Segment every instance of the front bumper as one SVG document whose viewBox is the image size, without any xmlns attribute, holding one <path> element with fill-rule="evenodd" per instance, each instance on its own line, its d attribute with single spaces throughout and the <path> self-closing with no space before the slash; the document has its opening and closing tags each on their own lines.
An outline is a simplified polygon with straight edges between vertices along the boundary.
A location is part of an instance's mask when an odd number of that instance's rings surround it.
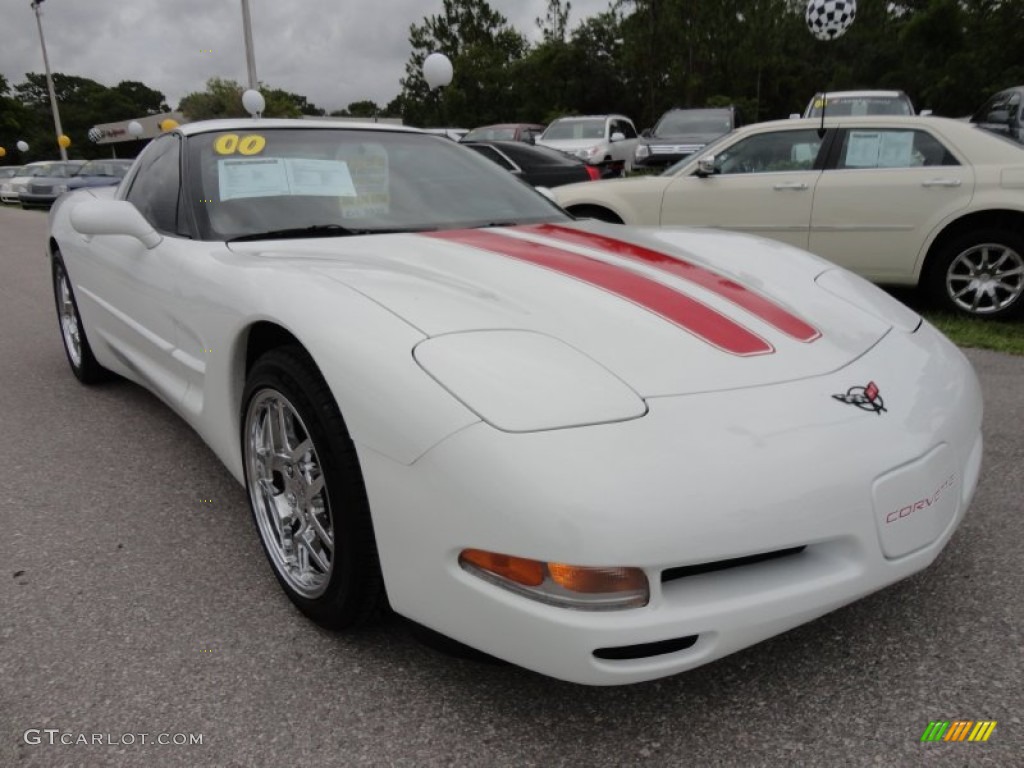
<svg viewBox="0 0 1024 768">
<path fill-rule="evenodd" d="M 370 451 L 360 451 L 389 599 L 397 612 L 468 645 L 546 675 L 578 683 L 603 685 L 639 682 L 691 669 L 811 620 L 921 570 L 934 560 L 966 513 L 977 482 L 981 458 L 981 394 L 974 372 L 961 353 L 926 323 L 916 334 L 893 331 L 860 359 L 833 374 L 772 386 L 648 400 L 648 416 L 620 424 L 511 435 L 478 423 L 445 440 L 411 466 L 402 466 Z M 607 612 L 576 611 L 544 605 L 484 581 L 458 567 L 458 552 L 468 547 L 575 565 L 641 566 L 649 576 L 652 597 L 646 607 Z M 665 571 L 803 547 L 789 556 L 668 580 Z M 883 414 L 860 410 L 831 396 L 876 380 L 886 400 Z M 600 658 L 602 651 L 684 640 L 667 652 L 626 659 Z M 898 510 L 921 501 L 917 511 L 900 519 Z"/>
<path fill-rule="evenodd" d="M 33 193 L 26 191 L 22 191 L 19 196 L 19 201 L 22 206 L 31 206 L 50 207 L 55 202 L 59 195 L 51 193 Z"/>
</svg>

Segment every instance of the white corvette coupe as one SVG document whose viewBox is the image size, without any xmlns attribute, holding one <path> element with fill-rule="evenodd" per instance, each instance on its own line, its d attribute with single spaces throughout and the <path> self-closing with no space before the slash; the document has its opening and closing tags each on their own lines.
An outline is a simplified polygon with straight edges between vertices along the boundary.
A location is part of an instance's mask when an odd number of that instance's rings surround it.
<svg viewBox="0 0 1024 768">
<path fill-rule="evenodd" d="M 73 373 L 88 385 L 115 372 L 153 391 L 196 430 L 247 490 L 255 525 L 280 586 L 304 613 L 326 627 L 345 627 L 369 620 L 383 606 L 461 643 L 550 676 L 586 684 L 629 684 L 691 669 L 817 617 L 921 570 L 934 560 L 966 513 L 980 472 L 982 402 L 976 376 L 963 355 L 928 323 L 862 279 L 792 246 L 727 232 L 641 229 L 575 221 L 543 196 L 471 151 L 445 140 L 402 128 L 272 120 L 232 120 L 185 125 L 152 141 L 119 187 L 66 194 L 53 209 L 47 247 L 63 341 Z"/>
</svg>

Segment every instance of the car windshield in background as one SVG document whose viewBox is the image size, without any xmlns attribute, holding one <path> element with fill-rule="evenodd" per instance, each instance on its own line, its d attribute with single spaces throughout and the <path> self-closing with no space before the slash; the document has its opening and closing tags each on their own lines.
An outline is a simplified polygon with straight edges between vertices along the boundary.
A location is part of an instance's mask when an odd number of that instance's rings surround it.
<svg viewBox="0 0 1024 768">
<path fill-rule="evenodd" d="M 465 142 L 474 141 L 484 141 L 504 140 L 511 141 L 516 139 L 516 129 L 512 127 L 494 128 L 474 129 L 461 139 Z"/>
<path fill-rule="evenodd" d="M 101 160 L 94 160 L 88 162 L 76 171 L 75 176 L 104 177 L 110 177 L 123 178 L 126 174 L 131 165 L 131 161 Z"/>
<path fill-rule="evenodd" d="M 913 109 L 905 99 L 896 97 L 852 97 L 848 98 L 838 97 L 832 97 L 825 102 L 821 99 L 815 99 L 808 117 L 821 117 L 823 105 L 826 117 L 881 115 L 914 115 Z"/>
<path fill-rule="evenodd" d="M 195 208 L 203 239 L 255 238 L 262 233 L 308 229 L 310 235 L 411 231 L 564 221 L 569 219 L 553 202 L 529 188 L 504 170 L 465 147 L 437 137 L 415 133 L 358 130 L 296 129 L 255 129 L 251 131 L 213 132 L 190 136 L 187 141 L 194 200 L 204 201 Z"/>
<path fill-rule="evenodd" d="M 71 166 L 58 163 L 38 166 L 33 166 L 27 176 L 34 177 L 67 177 L 73 174 L 77 170 L 78 166 Z"/>
<path fill-rule="evenodd" d="M 541 138 L 545 140 L 604 139 L 605 120 L 599 119 L 584 119 L 560 120 L 548 127 L 544 132 Z"/>
<path fill-rule="evenodd" d="M 653 131 L 654 136 L 667 136 L 689 134 L 713 134 L 727 132 L 732 128 L 729 116 L 724 114 L 697 114 L 669 113 L 658 123 Z"/>
</svg>

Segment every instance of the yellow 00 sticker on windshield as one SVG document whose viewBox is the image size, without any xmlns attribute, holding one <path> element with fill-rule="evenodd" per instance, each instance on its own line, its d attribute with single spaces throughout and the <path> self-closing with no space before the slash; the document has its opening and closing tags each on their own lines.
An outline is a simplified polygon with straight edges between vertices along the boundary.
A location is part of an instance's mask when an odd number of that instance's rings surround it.
<svg viewBox="0 0 1024 768">
<path fill-rule="evenodd" d="M 221 136 L 215 141 L 213 146 L 216 153 L 222 155 L 231 155 L 237 152 L 243 155 L 255 155 L 261 153 L 267 143 L 265 137 L 253 134 L 244 136 L 240 138 L 235 134 L 226 134 Z"/>
<path fill-rule="evenodd" d="M 238 146 L 239 153 L 245 155 L 252 155 L 259 154 L 264 148 L 266 144 L 266 138 L 260 135 L 246 135 L 240 140 Z"/>
</svg>

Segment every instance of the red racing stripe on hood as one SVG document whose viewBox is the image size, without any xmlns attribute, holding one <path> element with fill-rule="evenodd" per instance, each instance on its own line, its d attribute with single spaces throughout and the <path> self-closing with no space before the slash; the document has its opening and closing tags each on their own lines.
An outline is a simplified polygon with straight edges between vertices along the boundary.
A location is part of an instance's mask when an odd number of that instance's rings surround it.
<svg viewBox="0 0 1024 768">
<path fill-rule="evenodd" d="M 556 239 L 575 244 L 603 250 L 618 256 L 641 262 L 698 285 L 736 304 L 787 335 L 801 342 L 812 342 L 821 337 L 820 331 L 769 299 L 729 279 L 698 265 L 640 246 L 602 235 L 584 232 L 556 225 L 544 224 L 522 228 Z"/>
<path fill-rule="evenodd" d="M 775 351 L 769 342 L 712 308 L 663 284 L 628 269 L 577 253 L 537 242 L 506 236 L 494 231 L 476 230 L 451 230 L 426 233 L 422 236 L 455 242 L 534 264 L 574 278 L 630 301 L 660 316 L 723 351 L 742 356 L 769 354 Z"/>
</svg>

